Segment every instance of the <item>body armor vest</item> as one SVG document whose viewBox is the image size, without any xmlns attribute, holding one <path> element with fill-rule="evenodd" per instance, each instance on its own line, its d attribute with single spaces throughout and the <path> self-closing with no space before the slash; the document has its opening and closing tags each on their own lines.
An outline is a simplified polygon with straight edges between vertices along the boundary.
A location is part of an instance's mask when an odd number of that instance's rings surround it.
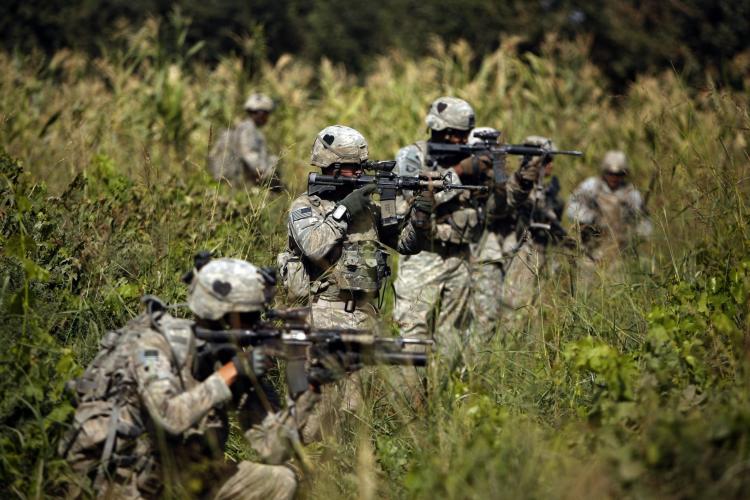
<svg viewBox="0 0 750 500">
<path fill-rule="evenodd" d="M 362 241 L 348 241 L 344 242 L 341 255 L 334 265 L 331 271 L 331 276 L 340 290 L 345 291 L 353 291 L 371 293 L 377 293 L 385 279 L 390 273 L 387 263 L 387 253 L 377 241 L 369 240 Z"/>
</svg>

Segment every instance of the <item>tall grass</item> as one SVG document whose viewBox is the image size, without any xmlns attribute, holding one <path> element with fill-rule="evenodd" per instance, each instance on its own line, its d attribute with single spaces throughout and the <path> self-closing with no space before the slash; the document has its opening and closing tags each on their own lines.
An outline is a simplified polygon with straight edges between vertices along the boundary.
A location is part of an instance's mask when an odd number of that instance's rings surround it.
<svg viewBox="0 0 750 500">
<path fill-rule="evenodd" d="M 250 73 L 239 58 L 227 57 L 213 68 L 190 62 L 198 47 L 183 47 L 179 57 L 166 58 L 159 45 L 161 26 L 151 21 L 137 30 L 123 30 L 117 49 L 94 61 L 65 50 L 48 60 L 36 55 L 0 54 L 0 128 L 3 142 L 1 219 L 2 239 L 2 363 L 0 367 L 0 485 L 18 497 L 59 494 L 65 482 L 65 465 L 55 458 L 54 447 L 71 413 L 61 383 L 86 365 L 103 331 L 118 326 L 137 311 L 141 293 L 157 293 L 174 302 L 185 298 L 177 279 L 198 248 L 269 264 L 285 241 L 284 218 L 289 199 L 251 190 L 233 193 L 210 181 L 204 170 L 211 139 L 238 118 L 242 100 L 252 88 L 269 92 L 281 104 L 266 130 L 272 149 L 282 152 L 282 176 L 295 192 L 302 191 L 313 134 L 332 122 L 354 126 L 368 138 L 372 157 L 391 158 L 399 147 L 424 136 L 423 115 L 432 99 L 446 93 L 469 99 L 478 113 L 478 124 L 498 127 L 515 143 L 531 133 L 551 136 L 561 147 L 584 149 L 587 159 L 555 162 L 565 193 L 594 171 L 604 150 L 615 147 L 628 151 L 636 184 L 647 192 L 656 235 L 637 258 L 627 258 L 622 272 L 604 275 L 591 286 L 571 288 L 567 271 L 546 280 L 540 302 L 517 329 L 501 325 L 491 343 L 469 349 L 462 364 L 439 363 L 427 375 L 429 398 L 425 406 L 406 400 L 391 369 L 363 376 L 367 404 L 356 414 L 341 414 L 334 434 L 309 450 L 318 467 L 303 480 L 304 497 L 433 497 L 466 498 L 747 496 L 748 492 L 748 298 L 750 293 L 747 212 L 749 166 L 747 93 L 732 94 L 713 87 L 688 88 L 674 72 L 637 80 L 624 95 L 610 95 L 588 57 L 587 42 L 563 43 L 550 36 L 540 55 L 520 54 L 512 40 L 474 66 L 471 48 L 462 43 L 447 46 L 435 40 L 431 56 L 413 61 L 396 52 L 378 60 L 373 73 L 354 76 L 324 60 L 316 68 L 285 56 L 272 64 L 255 59 Z M 10 156 L 22 160 L 24 174 Z"/>
</svg>

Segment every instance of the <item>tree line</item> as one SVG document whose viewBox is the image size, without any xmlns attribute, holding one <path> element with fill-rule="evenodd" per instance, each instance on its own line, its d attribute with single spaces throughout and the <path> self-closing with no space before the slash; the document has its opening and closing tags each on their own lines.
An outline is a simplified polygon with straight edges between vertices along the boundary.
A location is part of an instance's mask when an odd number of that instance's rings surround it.
<svg viewBox="0 0 750 500">
<path fill-rule="evenodd" d="M 410 55 L 421 55 L 436 35 L 447 42 L 465 38 L 479 57 L 497 48 L 502 39 L 520 35 L 523 50 L 535 51 L 549 32 L 567 38 L 584 37 L 591 42 L 591 56 L 615 88 L 621 88 L 639 75 L 673 69 L 694 82 L 705 82 L 706 71 L 718 85 L 741 87 L 750 70 L 750 0 L 685 0 L 664 2 L 659 0 L 604 0 L 596 3 L 577 0 L 540 0 L 536 1 L 456 0 L 448 3 L 435 0 L 381 0 L 377 2 L 352 2 L 348 0 L 221 0 L 214 1 L 112 0 L 104 4 L 95 0 L 70 0 L 62 4 L 40 0 L 6 0 L 0 8 L 0 36 L 6 50 L 40 49 L 48 54 L 64 47 L 79 49 L 95 55 L 105 51 L 125 26 L 136 26 L 152 16 L 171 27 L 190 19 L 187 43 L 205 42 L 199 56 L 211 62 L 229 53 L 242 54 L 248 37 L 262 41 L 262 55 L 273 60 L 286 52 L 314 61 L 324 57 L 353 71 L 365 71 L 375 56 L 397 48 Z"/>
</svg>

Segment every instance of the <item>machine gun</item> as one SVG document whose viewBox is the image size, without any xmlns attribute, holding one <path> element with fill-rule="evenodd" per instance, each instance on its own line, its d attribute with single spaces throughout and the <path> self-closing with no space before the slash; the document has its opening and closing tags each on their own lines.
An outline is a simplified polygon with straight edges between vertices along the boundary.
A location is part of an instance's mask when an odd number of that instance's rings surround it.
<svg viewBox="0 0 750 500">
<path fill-rule="evenodd" d="M 375 185 L 380 197 L 382 224 L 386 226 L 392 225 L 398 222 L 396 210 L 396 196 L 399 191 L 408 190 L 417 192 L 425 190 L 437 191 L 452 190 L 487 191 L 487 186 L 467 185 L 452 183 L 448 177 L 442 175 L 437 171 L 420 174 L 419 176 L 400 176 L 392 171 L 397 161 L 368 161 L 363 164 L 364 170 L 372 170 L 374 174 L 362 174 L 350 177 L 338 175 L 325 175 L 317 173 L 310 173 L 308 177 L 308 194 L 312 195 L 333 191 L 342 187 L 349 187 L 353 190 L 368 185 Z"/>
<path fill-rule="evenodd" d="M 326 374 L 351 372 L 367 365 L 379 364 L 425 366 L 428 359 L 426 352 L 410 352 L 405 347 L 414 345 L 429 346 L 434 342 L 428 340 L 378 336 L 367 330 L 344 328 L 314 328 L 309 325 L 309 309 L 272 310 L 267 313 L 268 320 L 259 322 L 255 329 L 213 330 L 195 326 L 194 331 L 196 337 L 206 342 L 200 355 L 212 364 L 217 361 L 226 362 L 240 349 L 250 346 L 264 354 L 286 359 L 286 379 L 291 397 L 295 397 L 306 389 L 310 382 L 321 383 L 329 381 Z"/>
</svg>

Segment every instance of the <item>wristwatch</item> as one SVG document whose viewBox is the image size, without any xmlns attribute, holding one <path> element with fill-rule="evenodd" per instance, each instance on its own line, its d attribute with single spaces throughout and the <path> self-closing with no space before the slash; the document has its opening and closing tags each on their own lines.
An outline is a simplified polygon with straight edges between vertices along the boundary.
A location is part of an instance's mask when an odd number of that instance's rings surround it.
<svg viewBox="0 0 750 500">
<path fill-rule="evenodd" d="M 339 204 L 341 205 L 337 205 L 331 215 L 333 219 L 337 221 L 341 221 L 345 219 L 348 213 L 347 207 L 346 206 Z"/>
</svg>

